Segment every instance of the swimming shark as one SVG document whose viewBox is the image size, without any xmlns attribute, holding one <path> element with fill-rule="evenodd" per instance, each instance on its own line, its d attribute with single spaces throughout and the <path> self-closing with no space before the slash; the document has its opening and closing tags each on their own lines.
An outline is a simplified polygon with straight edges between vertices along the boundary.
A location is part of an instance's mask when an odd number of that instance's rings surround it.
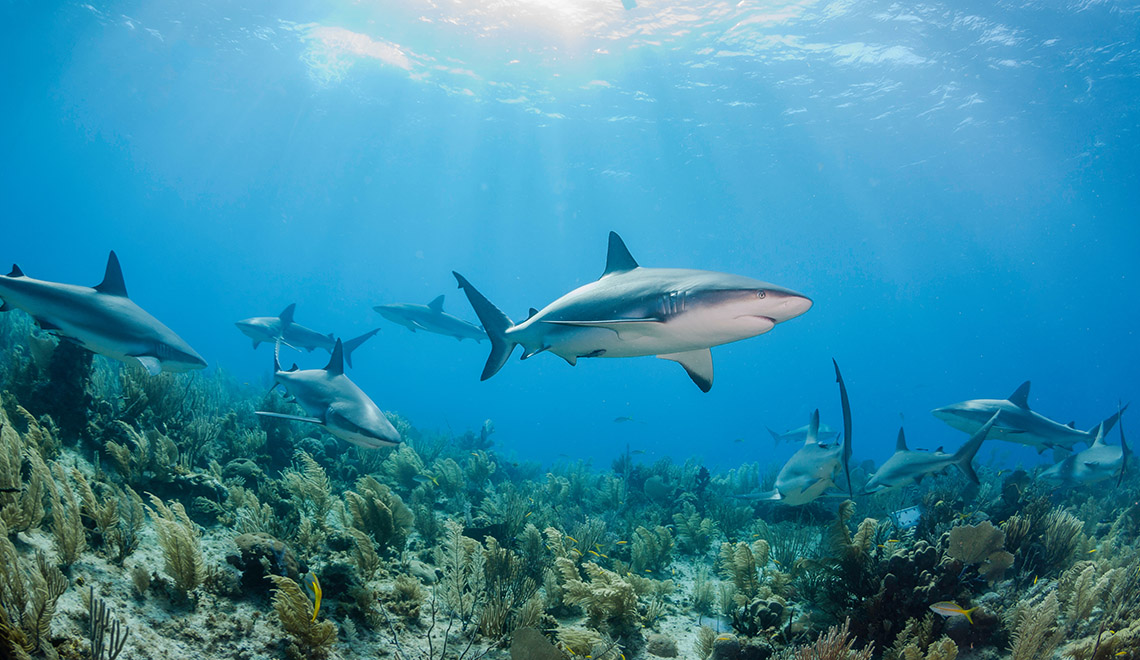
<svg viewBox="0 0 1140 660">
<path fill-rule="evenodd" d="M 234 323 L 241 332 L 252 339 L 255 350 L 262 343 L 275 343 L 279 337 L 285 345 L 298 349 L 304 349 L 310 352 L 319 347 L 331 353 L 337 340 L 332 333 L 323 334 L 294 322 L 295 303 L 289 305 L 276 317 L 253 317 Z M 351 357 L 354 350 L 378 332 L 377 328 L 358 337 L 344 342 L 344 358 L 349 367 L 353 366 Z"/>
<path fill-rule="evenodd" d="M 973 434 L 998 411 L 1003 412 L 999 424 L 994 425 L 991 433 L 994 438 L 1027 445 L 1036 448 L 1039 454 L 1047 449 L 1058 448 L 1070 451 L 1076 443 L 1092 443 L 1096 436 L 1096 427 L 1089 431 L 1082 431 L 1075 428 L 1073 424 L 1065 425 L 1049 419 L 1031 410 L 1027 402 L 1031 381 L 1025 381 L 1005 400 L 980 399 L 967 401 L 933 410 L 932 414 L 956 429 Z M 1124 409 L 1104 420 L 1106 434 L 1111 429 Z"/>
<path fill-rule="evenodd" d="M 798 317 L 812 307 L 812 300 L 791 290 L 745 277 L 701 270 L 640 267 L 616 232 L 610 232 L 606 266 L 601 278 L 565 294 L 541 310 L 532 309 L 528 319 L 517 325 L 477 290 L 465 277 L 453 272 L 489 336 L 492 347 L 480 379 L 485 380 L 499 372 L 517 344 L 524 347 L 523 359 L 548 350 L 574 366 L 581 357 L 631 357 L 652 355 L 679 363 L 702 392 L 710 391 L 713 380 L 712 347 L 766 333 L 779 323 Z"/>
<path fill-rule="evenodd" d="M 1098 426 L 1095 440 L 1089 448 L 1069 456 L 1040 473 L 1039 478 L 1061 485 L 1087 485 L 1097 483 L 1115 477 L 1122 479 L 1132 452 L 1128 445 L 1121 428 L 1121 441 L 1119 446 L 1111 446 L 1105 443 L 1103 425 Z"/>
<path fill-rule="evenodd" d="M 846 387 L 837 363 L 833 360 L 842 405 L 844 422 L 844 441 L 828 445 L 819 441 L 819 413 L 816 409 L 811 416 L 802 446 L 790 457 L 777 474 L 773 490 L 753 495 L 745 495 L 742 499 L 776 501 L 789 506 L 797 506 L 806 504 L 824 495 L 828 489 L 836 486 L 835 480 L 842 469 L 850 494 L 851 490 L 850 462 L 852 453 L 851 437 L 852 429 L 850 407 Z"/>
<path fill-rule="evenodd" d="M 295 364 L 290 370 L 282 370 L 279 359 L 279 342 L 274 355 L 274 384 L 283 386 L 291 400 L 299 404 L 309 416 L 301 416 L 255 410 L 258 415 L 321 425 L 334 436 L 364 448 L 377 448 L 395 446 L 401 442 L 401 436 L 374 402 L 344 374 L 344 350 L 342 340 L 336 340 L 328 365 L 323 369 L 299 370 Z"/>
<path fill-rule="evenodd" d="M 900 428 L 897 438 L 895 453 L 871 476 L 864 489 L 866 494 L 897 488 L 921 481 L 924 476 L 941 472 L 952 465 L 956 467 L 974 484 L 978 484 L 979 480 L 972 466 L 972 461 L 998 420 L 1004 413 L 999 411 L 994 413 L 990 419 L 954 454 L 946 454 L 939 449 L 933 452 L 909 450 L 906 444 L 904 430 Z"/>
<path fill-rule="evenodd" d="M 21 309 L 30 315 L 42 329 L 71 341 L 93 352 L 127 363 L 138 363 L 152 375 L 162 372 L 181 372 L 205 368 L 206 361 L 181 338 L 166 326 L 129 299 L 119 261 L 113 250 L 109 255 L 103 281 L 93 288 L 34 279 L 27 276 L 15 263 L 10 273 L 0 277 L 0 310 Z"/>
<path fill-rule="evenodd" d="M 418 329 L 455 338 L 460 341 L 467 338 L 480 342 L 487 337 L 482 328 L 443 311 L 444 295 L 440 295 L 426 305 L 403 303 L 374 306 L 373 309 L 386 319 L 403 326 L 414 332 Z"/>
<path fill-rule="evenodd" d="M 803 443 L 807 436 L 809 429 L 809 425 L 805 425 L 800 427 L 788 430 L 783 433 L 779 433 L 769 428 L 767 429 L 772 437 L 774 444 L 778 446 L 781 442 L 796 443 Z M 817 433 L 817 440 L 823 442 L 829 442 L 835 440 L 839 436 L 839 432 L 826 425 L 821 423 L 818 428 Z"/>
</svg>

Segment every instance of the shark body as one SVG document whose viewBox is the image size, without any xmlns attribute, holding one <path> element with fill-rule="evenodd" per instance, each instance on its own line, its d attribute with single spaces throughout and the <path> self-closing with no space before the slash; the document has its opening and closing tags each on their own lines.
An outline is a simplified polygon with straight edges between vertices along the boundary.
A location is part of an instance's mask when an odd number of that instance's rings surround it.
<svg viewBox="0 0 1140 660">
<path fill-rule="evenodd" d="M 1089 431 L 1077 430 L 1073 424 L 1065 425 L 1049 419 L 1030 409 L 1027 401 L 1031 382 L 1027 380 L 1005 400 L 987 399 L 970 400 L 933 410 L 932 414 L 953 427 L 972 435 L 997 412 L 1002 412 L 1000 422 L 994 425 L 990 433 L 993 438 L 1026 445 L 1035 448 L 1039 454 L 1048 449 L 1072 450 L 1075 445 L 1081 443 L 1091 444 L 1096 438 L 1096 427 Z M 1119 418 L 1119 412 L 1103 421 L 1106 434 Z"/>
<path fill-rule="evenodd" d="M 1116 477 L 1122 478 L 1132 454 L 1122 431 L 1120 445 L 1114 446 L 1105 443 L 1103 424 L 1097 429 L 1096 439 L 1089 448 L 1069 456 L 1045 470 L 1038 476 L 1042 479 L 1060 485 L 1090 485 Z"/>
<path fill-rule="evenodd" d="M 797 444 L 801 444 L 806 440 L 809 430 L 810 425 L 805 425 L 800 427 L 788 430 L 783 433 L 779 433 L 769 428 L 768 430 L 773 439 L 774 444 L 778 445 L 783 442 Z M 830 442 L 836 440 L 840 433 L 827 425 L 821 423 L 818 428 L 817 433 L 817 440 L 821 442 Z"/>
<path fill-rule="evenodd" d="M 15 308 L 28 313 L 42 329 L 75 343 L 90 351 L 127 363 L 138 363 L 153 375 L 163 372 L 180 372 L 204 368 L 206 361 L 180 337 L 129 298 L 117 256 L 112 250 L 109 256 L 103 281 L 95 288 L 40 280 L 26 276 L 16 264 L 8 275 L 0 277 L 0 312 Z"/>
<path fill-rule="evenodd" d="M 956 453 L 948 454 L 939 450 L 931 452 L 909 450 L 906 444 L 904 431 L 900 428 L 896 444 L 896 451 L 870 478 L 865 487 L 865 493 L 871 493 L 898 488 L 918 482 L 925 476 L 941 472 L 951 466 L 956 466 L 974 485 L 980 482 L 971 464 L 982 444 L 991 432 L 1002 413 L 996 412 Z"/>
<path fill-rule="evenodd" d="M 252 339 L 255 350 L 262 343 L 274 343 L 279 339 L 287 345 L 297 349 L 303 349 L 311 352 L 318 348 L 325 350 L 331 354 L 337 341 L 333 333 L 323 334 L 295 322 L 294 317 L 296 303 L 288 305 L 277 317 L 253 317 L 234 323 L 241 332 Z M 350 340 L 344 342 L 344 358 L 349 367 L 352 367 L 352 354 L 364 342 L 379 332 L 378 328 Z"/>
<path fill-rule="evenodd" d="M 482 328 L 443 311 L 444 296 L 440 295 L 426 305 L 402 303 L 374 306 L 373 309 L 386 319 L 403 326 L 415 333 L 417 329 L 437 334 L 453 337 L 460 341 L 464 339 L 472 339 L 479 343 L 488 337 Z"/>
<path fill-rule="evenodd" d="M 323 369 L 299 370 L 295 364 L 291 370 L 282 370 L 276 350 L 274 362 L 274 384 L 283 386 L 291 399 L 300 405 L 309 416 L 299 416 L 263 411 L 255 411 L 259 415 L 321 425 L 333 435 L 363 448 L 377 448 L 395 446 L 401 442 L 401 437 L 380 409 L 359 387 L 344 374 L 343 343 L 337 339 L 327 366 Z"/>
<path fill-rule="evenodd" d="M 459 273 L 453 273 L 471 303 L 493 345 L 480 379 L 487 380 L 501 369 L 516 345 L 524 346 L 523 360 L 546 350 L 575 365 L 579 358 L 655 356 L 678 362 L 703 392 L 712 387 L 713 369 L 710 348 L 766 333 L 777 324 L 799 316 L 809 309 L 813 301 L 794 291 L 742 276 L 700 270 L 639 267 L 617 233 L 610 232 L 606 269 L 600 279 L 567 293 L 540 310 L 532 309 L 528 320 L 516 325 Z"/>
</svg>

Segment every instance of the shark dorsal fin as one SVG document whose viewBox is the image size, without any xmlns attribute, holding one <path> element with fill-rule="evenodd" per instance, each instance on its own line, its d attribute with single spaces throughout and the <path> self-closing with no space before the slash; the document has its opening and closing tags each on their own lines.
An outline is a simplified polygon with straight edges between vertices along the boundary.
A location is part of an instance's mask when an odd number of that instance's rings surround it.
<svg viewBox="0 0 1140 660">
<path fill-rule="evenodd" d="M 1008 398 L 1011 403 L 1020 408 L 1028 410 L 1029 406 L 1027 402 L 1030 386 L 1030 381 L 1026 381 L 1016 389 Z"/>
<path fill-rule="evenodd" d="M 284 325 L 293 324 L 296 303 L 291 303 L 279 314 L 279 318 Z"/>
<path fill-rule="evenodd" d="M 328 364 L 325 368 L 326 371 L 335 375 L 340 375 L 344 373 L 343 345 L 342 341 L 338 339 L 332 352 L 330 360 Z"/>
<path fill-rule="evenodd" d="M 935 449 L 935 453 L 940 453 L 944 452 L 944 446 L 939 446 Z"/>
<path fill-rule="evenodd" d="M 897 436 L 896 445 L 896 452 L 904 451 L 908 451 L 908 448 L 906 444 L 904 429 L 901 426 Z"/>
<path fill-rule="evenodd" d="M 1104 437 L 1104 425 L 1105 424 L 1101 423 L 1092 431 L 1095 436 L 1092 446 L 1102 446 L 1106 445 Z"/>
<path fill-rule="evenodd" d="M 623 241 L 617 233 L 611 231 L 609 235 L 609 241 L 606 266 L 603 276 L 630 271 L 639 267 L 638 263 L 634 259 Z"/>
<path fill-rule="evenodd" d="M 17 264 L 13 264 L 11 271 L 7 276 L 12 278 L 21 277 L 25 277 L 24 273 Z"/>
<path fill-rule="evenodd" d="M 528 319 L 532 318 L 537 315 L 539 310 L 533 307 L 531 307 L 532 308 L 529 308 L 527 320 Z"/>
<path fill-rule="evenodd" d="M 93 288 L 101 293 L 109 295 L 124 297 L 128 296 L 119 261 L 114 251 L 111 251 L 109 256 L 103 281 Z"/>
<path fill-rule="evenodd" d="M 445 297 L 444 295 L 440 295 L 431 301 L 427 306 L 432 312 L 439 313 L 443 313 L 443 305 Z"/>
<path fill-rule="evenodd" d="M 1067 427 L 1071 429 L 1076 430 L 1076 425 L 1075 421 L 1071 421 L 1066 424 Z"/>
<path fill-rule="evenodd" d="M 814 444 L 818 444 L 819 418 L 819 412 L 817 408 L 812 413 L 805 438 L 805 445 Z"/>
</svg>

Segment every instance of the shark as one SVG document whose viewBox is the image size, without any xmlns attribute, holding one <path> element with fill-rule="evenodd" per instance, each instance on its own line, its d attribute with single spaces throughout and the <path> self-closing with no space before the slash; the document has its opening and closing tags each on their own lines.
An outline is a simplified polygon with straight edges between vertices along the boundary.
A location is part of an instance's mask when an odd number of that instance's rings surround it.
<svg viewBox="0 0 1140 660">
<path fill-rule="evenodd" d="M 869 479 L 864 489 L 866 494 L 898 488 L 921 481 L 926 475 L 939 473 L 952 465 L 956 467 L 974 484 L 978 484 L 979 480 L 971 463 L 982 445 L 1004 412 L 998 411 L 957 451 L 952 454 L 943 453 L 940 449 L 932 452 L 911 450 L 907 447 L 904 430 L 900 428 L 897 438 L 895 452 Z"/>
<path fill-rule="evenodd" d="M 601 277 L 556 299 L 541 310 L 531 309 L 528 318 L 517 325 L 457 272 L 452 272 L 490 338 L 491 350 L 480 379 L 486 381 L 504 366 L 516 346 L 523 345 L 522 360 L 548 350 L 574 366 L 580 358 L 608 358 L 653 356 L 679 363 L 702 392 L 710 391 L 713 381 L 713 364 L 710 348 L 764 334 L 779 324 L 804 314 L 813 304 L 809 298 L 795 291 L 746 277 L 702 270 L 640 267 L 616 232 L 610 232 L 606 267 Z"/>
<path fill-rule="evenodd" d="M 806 438 L 809 431 L 809 425 L 804 425 L 797 428 L 791 429 L 781 433 L 777 432 L 770 428 L 767 429 L 773 439 L 774 445 L 778 445 L 783 442 L 802 444 Z M 823 442 L 828 442 L 836 440 L 840 433 L 827 425 L 821 423 L 817 430 L 817 440 Z"/>
<path fill-rule="evenodd" d="M 1087 431 L 1076 429 L 1074 424 L 1065 425 L 1049 419 L 1029 408 L 1028 401 L 1030 381 L 1025 381 L 1006 399 L 976 399 L 934 409 L 932 414 L 952 427 L 972 435 L 997 412 L 1002 412 L 1000 423 L 992 427 L 993 438 L 1026 445 L 1035 448 L 1039 454 L 1048 449 L 1056 448 L 1071 451 L 1078 442 L 1090 444 L 1095 440 L 1097 427 Z M 1105 432 L 1109 431 L 1119 418 L 1124 409 L 1104 420 Z"/>
<path fill-rule="evenodd" d="M 482 328 L 443 311 L 444 295 L 440 295 L 426 305 L 402 303 L 375 306 L 373 309 L 386 319 L 403 326 L 415 333 L 417 329 L 437 334 L 453 337 L 460 341 L 464 339 L 473 339 L 478 343 L 488 337 Z"/>
<path fill-rule="evenodd" d="M 811 502 L 826 494 L 829 489 L 836 487 L 836 478 L 842 469 L 850 493 L 851 485 L 850 462 L 852 453 L 851 434 L 851 412 L 846 387 L 837 364 L 833 359 L 840 394 L 844 420 L 844 441 L 831 444 L 820 442 L 819 410 L 813 412 L 806 430 L 802 446 L 790 457 L 777 474 L 773 490 L 752 495 L 745 495 L 742 499 L 773 501 L 790 506 L 800 506 Z"/>
<path fill-rule="evenodd" d="M 1095 440 L 1089 448 L 1069 456 L 1040 473 L 1039 478 L 1060 485 L 1088 485 L 1118 477 L 1118 485 L 1122 479 L 1132 453 L 1128 445 L 1121 426 L 1120 446 L 1110 446 L 1105 441 L 1103 423 L 1097 427 Z"/>
<path fill-rule="evenodd" d="M 294 364 L 290 370 L 282 370 L 279 359 L 279 342 L 274 355 L 274 387 L 281 385 L 286 391 L 290 400 L 299 404 L 308 415 L 302 416 L 256 410 L 257 415 L 320 425 L 334 436 L 363 448 L 373 449 L 396 446 L 402 441 L 399 433 L 379 408 L 344 372 L 344 345 L 338 338 L 333 348 L 328 365 L 322 369 L 301 370 Z"/>
<path fill-rule="evenodd" d="M 296 303 L 288 305 L 277 317 L 253 317 L 234 323 L 241 332 L 252 339 L 255 350 L 262 343 L 274 343 L 280 338 L 283 343 L 293 348 L 306 350 L 310 352 L 319 347 L 331 353 L 337 340 L 332 333 L 323 334 L 295 322 L 294 317 Z M 353 367 L 351 356 L 359 346 L 379 332 L 377 328 L 344 343 L 344 358 L 349 367 Z"/>
<path fill-rule="evenodd" d="M 140 364 L 151 376 L 164 372 L 182 372 L 205 368 L 206 362 L 188 343 L 129 298 L 120 263 L 115 252 L 110 251 L 103 280 L 100 284 L 90 287 L 46 281 L 28 277 L 15 263 L 7 276 L 0 276 L 0 312 L 18 308 L 29 314 L 42 329 L 74 343 L 90 351 L 122 362 Z"/>
</svg>

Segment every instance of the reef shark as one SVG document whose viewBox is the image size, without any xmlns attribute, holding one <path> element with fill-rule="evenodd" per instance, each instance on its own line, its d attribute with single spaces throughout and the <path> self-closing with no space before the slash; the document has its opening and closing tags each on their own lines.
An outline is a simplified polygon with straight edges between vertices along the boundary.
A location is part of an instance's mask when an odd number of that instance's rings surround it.
<svg viewBox="0 0 1140 660">
<path fill-rule="evenodd" d="M 797 428 L 788 430 L 783 433 L 779 433 L 769 428 L 767 429 L 772 437 L 774 445 L 778 445 L 782 442 L 797 444 L 801 444 L 806 440 L 809 429 L 809 425 L 805 425 Z M 823 442 L 829 442 L 837 439 L 839 432 L 826 425 L 821 423 L 818 428 L 817 433 L 817 440 Z"/>
<path fill-rule="evenodd" d="M 403 326 L 414 332 L 418 329 L 437 334 L 453 337 L 460 341 L 467 338 L 480 342 L 487 337 L 482 328 L 443 311 L 444 295 L 440 295 L 426 305 L 402 303 L 374 306 L 373 309 L 386 319 Z"/>
<path fill-rule="evenodd" d="M 990 419 L 956 452 L 952 454 L 943 453 L 941 449 L 931 452 L 909 450 L 906 444 L 904 430 L 900 428 L 897 438 L 895 453 L 871 476 L 864 489 L 866 494 L 902 487 L 919 481 L 927 475 L 941 472 L 952 465 L 956 467 L 974 484 L 978 484 L 979 480 L 972 466 L 972 462 L 982 444 L 986 439 L 998 420 L 1004 413 L 999 411 L 994 413 Z"/>
<path fill-rule="evenodd" d="M 280 339 L 284 344 L 297 349 L 303 349 L 311 352 L 318 347 L 331 353 L 337 340 L 332 333 L 323 334 L 294 322 L 295 303 L 289 305 L 276 317 L 253 317 L 234 323 L 241 332 L 252 339 L 255 350 L 262 343 L 273 343 Z M 344 342 L 344 358 L 349 368 L 353 366 L 351 357 L 354 350 L 378 332 L 377 328 L 358 337 Z"/>
<path fill-rule="evenodd" d="M 280 385 L 284 387 L 291 401 L 298 403 L 310 416 L 300 416 L 256 410 L 258 415 L 321 425 L 334 436 L 364 448 L 377 448 L 395 446 L 401 442 L 401 436 L 374 402 L 344 374 L 344 351 L 342 342 L 337 340 L 332 351 L 330 361 L 324 369 L 299 370 L 295 364 L 290 370 L 282 370 L 277 349 L 274 355 L 274 386 Z"/>
<path fill-rule="evenodd" d="M 953 427 L 972 435 L 997 412 L 1002 412 L 999 424 L 994 425 L 991 432 L 994 438 L 1031 446 L 1041 453 L 1048 449 L 1058 448 L 1071 451 L 1076 443 L 1092 444 L 1096 436 L 1096 427 L 1089 431 L 1077 430 L 1072 423 L 1065 425 L 1049 419 L 1031 410 L 1027 401 L 1031 381 L 1025 381 L 1005 400 L 982 399 L 965 401 L 960 403 L 935 409 L 932 414 Z M 1109 432 L 1124 409 L 1104 420 L 1104 433 Z"/>
<path fill-rule="evenodd" d="M 138 363 L 153 376 L 163 371 L 180 372 L 204 368 L 206 361 L 181 338 L 166 326 L 129 299 L 118 257 L 112 250 L 109 256 L 103 281 L 93 288 L 34 279 L 27 276 L 15 263 L 10 273 L 0 277 L 0 310 L 21 309 L 30 315 L 42 329 L 75 343 L 90 351 L 127 363 Z"/>
<path fill-rule="evenodd" d="M 640 267 L 616 232 L 610 232 L 606 267 L 600 279 L 567 293 L 540 310 L 532 309 L 528 319 L 517 325 L 460 274 L 453 273 L 486 330 L 492 347 L 480 379 L 487 380 L 502 368 L 516 345 L 524 346 L 523 360 L 548 350 L 575 366 L 579 358 L 655 356 L 679 363 L 702 392 L 710 391 L 713 380 L 711 347 L 764 334 L 780 323 L 801 315 L 813 305 L 811 300 L 797 292 L 749 278 L 710 271 Z"/>
<path fill-rule="evenodd" d="M 773 490 L 758 494 L 742 496 L 742 499 L 776 501 L 789 506 L 797 506 L 806 504 L 824 495 L 828 489 L 836 486 L 835 479 L 842 468 L 850 494 L 851 488 L 850 462 L 852 453 L 851 436 L 852 428 L 850 407 L 846 387 L 837 364 L 833 361 L 840 393 L 844 422 L 844 441 L 829 445 L 819 442 L 819 410 L 814 411 L 807 426 L 803 444 L 781 468 L 777 475 Z"/>
<path fill-rule="evenodd" d="M 1121 427 L 1120 446 L 1109 446 L 1104 439 L 1103 424 L 1098 426 L 1095 440 L 1089 448 L 1069 456 L 1040 473 L 1039 478 L 1061 485 L 1085 485 L 1097 483 L 1115 477 L 1122 479 L 1132 452 L 1127 443 Z"/>
</svg>

